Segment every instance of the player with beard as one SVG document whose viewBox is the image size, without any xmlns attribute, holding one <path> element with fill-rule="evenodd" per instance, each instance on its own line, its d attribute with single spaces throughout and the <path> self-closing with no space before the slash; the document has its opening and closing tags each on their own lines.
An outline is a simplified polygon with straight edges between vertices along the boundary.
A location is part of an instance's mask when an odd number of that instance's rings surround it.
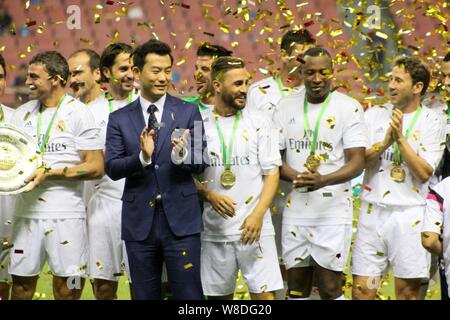
<svg viewBox="0 0 450 320">
<path fill-rule="evenodd" d="M 449 300 L 448 287 L 448 276 L 450 261 L 450 255 L 448 243 L 450 236 L 449 227 L 450 223 L 442 223 L 448 220 L 448 213 L 446 196 L 448 193 L 450 180 L 446 179 L 435 186 L 430 186 L 430 193 L 427 199 L 427 208 L 422 231 L 422 244 L 430 253 L 439 255 L 438 264 L 441 288 L 441 300 Z M 447 122 L 446 131 L 447 146 L 444 152 L 444 156 L 442 170 L 442 178 L 444 179 L 450 176 L 450 146 L 449 142 L 450 124 L 450 118 L 448 114 L 450 99 L 450 51 L 444 58 L 441 65 L 441 73 L 442 77 L 441 82 L 442 87 L 445 93 L 447 108 L 445 109 Z M 444 255 L 442 252 L 442 235 L 445 239 L 445 244 Z"/>
<path fill-rule="evenodd" d="M 69 74 L 69 67 L 64 57 L 56 51 L 47 51 L 38 54 L 32 58 L 29 64 L 26 83 L 29 87 L 31 100 L 17 109 L 13 124 L 22 129 L 35 139 L 43 158 L 43 165 L 35 170 L 34 174 L 25 179 L 30 182 L 27 192 L 17 195 L 11 254 L 11 264 L 9 270 L 13 278 L 12 299 L 32 299 L 42 267 L 46 261 L 53 275 L 53 291 L 55 299 L 80 299 L 81 289 L 76 279 L 85 275 L 88 255 L 86 224 L 86 212 L 82 196 L 84 180 L 97 179 L 103 175 L 104 161 L 102 151 L 102 143 L 99 137 L 99 130 L 89 109 L 84 104 L 64 93 Z"/>
<path fill-rule="evenodd" d="M 274 291 L 281 289 L 283 285 L 278 262 L 273 228 L 268 208 L 275 195 L 279 180 L 280 155 L 277 151 L 278 143 L 278 136 L 274 130 L 270 120 L 262 115 L 245 108 L 249 75 L 242 60 L 234 57 L 220 57 L 213 62 L 211 75 L 215 92 L 215 105 L 203 118 L 206 132 L 210 165 L 204 172 L 205 184 L 197 186 L 205 201 L 203 216 L 205 230 L 202 234 L 202 251 L 201 260 L 202 282 L 204 293 L 209 299 L 232 300 L 234 292 L 237 274 L 240 269 L 250 291 L 251 298 L 255 300 L 271 300 L 275 298 Z"/>
<path fill-rule="evenodd" d="M 6 195 L 4 196 L 0 196 L 0 239 L 2 242 L 0 252 L 0 300 L 8 300 L 9 298 L 11 277 L 8 272 L 10 248 L 11 244 L 12 226 L 12 222 L 14 213 L 15 197 L 11 195 Z M 4 96 L 6 85 L 6 76 L 7 74 L 6 63 L 2 55 L 0 55 L 0 97 Z M 3 124 L 9 124 L 14 114 L 14 110 L 0 103 L 0 126 Z"/>
<path fill-rule="evenodd" d="M 291 183 L 293 187 L 290 206 L 283 209 L 282 240 L 283 257 L 288 274 L 288 290 L 289 299 L 309 299 L 312 287 L 313 273 L 317 274 L 319 291 L 321 299 L 344 300 L 341 277 L 348 257 L 351 241 L 353 208 L 350 180 L 362 173 L 364 165 L 364 154 L 367 141 L 367 135 L 364 124 L 362 107 L 357 101 L 344 94 L 331 90 L 331 80 L 333 76 L 332 58 L 326 49 L 317 47 L 309 49 L 304 53 L 302 71 L 305 89 L 298 94 L 285 97 L 280 100 L 274 115 L 276 125 L 279 129 L 282 137 L 280 145 L 283 155 L 282 178 Z"/>
<path fill-rule="evenodd" d="M 197 94 L 196 96 L 182 99 L 197 105 L 201 113 L 202 113 L 214 105 L 214 90 L 211 78 L 211 67 L 214 60 L 219 57 L 227 56 L 231 56 L 232 52 L 221 46 L 204 43 L 197 50 L 197 57 L 195 65 L 195 73 L 194 77 L 196 86 Z"/>
<path fill-rule="evenodd" d="M 442 156 L 445 143 L 445 123 L 442 116 L 421 104 L 421 99 L 425 94 L 430 81 L 430 73 L 427 67 L 416 58 L 402 57 L 396 60 L 390 76 L 389 86 L 391 106 L 374 107 L 365 112 L 366 123 L 369 134 L 369 145 L 373 145 L 366 152 L 366 169 L 356 238 L 352 258 L 353 290 L 353 299 L 375 299 L 380 279 L 391 265 L 395 282 L 396 298 L 402 300 L 420 299 L 421 279 L 429 277 L 430 263 L 430 256 L 421 245 L 421 233 L 425 210 L 425 202 L 429 181 Z"/>
<path fill-rule="evenodd" d="M 85 182 L 85 203 L 87 207 L 87 219 L 89 242 L 89 251 L 88 274 L 93 280 L 93 289 L 96 300 L 111 300 L 117 298 L 118 281 L 124 270 L 128 271 L 125 247 L 120 235 L 121 229 L 121 209 L 122 203 L 121 199 L 124 185 L 124 180 L 113 181 L 105 175 L 100 179 Z M 78 98 L 87 105 L 94 117 L 96 124 L 101 130 L 100 136 L 104 146 L 106 138 L 106 131 L 109 114 L 115 110 L 112 106 L 112 101 L 108 101 L 100 85 L 100 56 L 94 51 L 90 49 L 82 49 L 73 53 L 68 60 L 70 72 L 71 87 Z M 121 105 L 116 103 L 117 109 L 124 107 L 125 103 Z"/>
</svg>

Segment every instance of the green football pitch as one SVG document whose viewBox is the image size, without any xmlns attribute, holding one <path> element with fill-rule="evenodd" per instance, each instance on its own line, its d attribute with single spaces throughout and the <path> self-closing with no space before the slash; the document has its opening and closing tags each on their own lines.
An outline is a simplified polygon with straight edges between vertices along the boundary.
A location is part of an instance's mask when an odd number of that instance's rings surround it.
<svg viewBox="0 0 450 320">
<path fill-rule="evenodd" d="M 49 300 L 53 300 L 52 285 L 52 277 L 48 270 L 47 264 L 40 276 L 34 299 Z M 395 299 L 394 286 L 394 282 L 391 274 L 389 273 L 381 282 L 381 287 L 378 293 L 378 299 L 387 300 Z M 126 300 L 130 299 L 129 284 L 126 277 L 121 277 L 119 282 L 118 293 L 118 300 Z M 240 299 L 245 300 L 249 299 L 249 295 L 242 277 L 239 277 L 236 284 L 235 299 Z M 345 295 L 347 299 L 351 299 L 352 281 L 350 271 L 350 264 L 351 254 L 345 271 L 346 279 L 344 287 Z M 431 281 L 432 284 L 429 288 L 426 295 L 426 299 L 431 300 L 440 299 L 440 292 L 439 283 L 434 283 Z M 87 281 L 81 297 L 82 300 L 90 300 L 94 299 L 92 288 L 89 282 Z M 353 222 L 353 227 L 356 227 L 358 207 L 358 199 L 355 203 L 355 214 Z"/>
</svg>

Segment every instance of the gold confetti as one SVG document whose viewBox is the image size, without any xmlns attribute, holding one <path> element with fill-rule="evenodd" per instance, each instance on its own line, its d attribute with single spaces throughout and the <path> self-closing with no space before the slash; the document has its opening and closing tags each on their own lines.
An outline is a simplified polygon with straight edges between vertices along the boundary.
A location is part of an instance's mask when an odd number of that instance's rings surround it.
<svg viewBox="0 0 450 320">
<path fill-rule="evenodd" d="M 193 264 L 191 263 L 187 263 L 189 264 L 185 264 L 184 267 L 185 270 L 189 269 L 193 267 Z"/>
<path fill-rule="evenodd" d="M 38 198 L 39 201 L 46 202 L 46 200 L 45 199 L 40 197 L 41 198 Z"/>
<path fill-rule="evenodd" d="M 250 196 L 245 202 L 246 206 L 247 205 L 252 201 L 254 197 L 252 196 Z"/>
<path fill-rule="evenodd" d="M 291 203 L 291 195 L 289 194 L 287 199 L 286 206 L 288 209 L 290 207 Z"/>
<path fill-rule="evenodd" d="M 265 284 L 260 287 L 260 288 L 262 292 L 266 292 L 268 287 L 268 286 L 269 285 Z"/>
<path fill-rule="evenodd" d="M 45 237 L 46 236 L 52 233 L 53 231 L 53 229 L 48 229 L 50 230 L 45 231 L 44 235 L 45 233 Z"/>
<path fill-rule="evenodd" d="M 422 220 L 419 220 L 415 221 L 412 225 L 412 227 L 414 227 L 418 225 L 421 221 Z"/>
<path fill-rule="evenodd" d="M 329 116 L 325 121 L 327 126 L 331 129 L 335 128 L 336 120 L 335 116 Z"/>
<path fill-rule="evenodd" d="M 295 237 L 296 237 L 296 233 L 293 231 L 291 231 L 291 234 Z"/>
<path fill-rule="evenodd" d="M 175 64 L 178 66 L 179 66 L 185 63 L 186 62 L 186 58 L 184 57 L 183 57 Z"/>
<path fill-rule="evenodd" d="M 377 256 L 381 256 L 381 257 L 385 255 L 383 252 L 381 252 L 377 251 L 376 254 Z"/>
<path fill-rule="evenodd" d="M 367 208 L 367 214 L 370 214 L 372 211 L 373 204 L 371 203 L 370 202 Z"/>
<path fill-rule="evenodd" d="M 191 47 L 193 39 L 194 38 L 190 37 L 184 47 L 185 50 L 189 49 Z"/>
<path fill-rule="evenodd" d="M 96 13 L 94 15 L 94 22 L 95 24 L 99 24 L 100 22 L 100 14 Z"/>
<path fill-rule="evenodd" d="M 388 35 L 382 32 L 378 31 L 376 31 L 375 35 L 381 38 L 386 40 L 387 38 L 388 40 Z"/>
<path fill-rule="evenodd" d="M 185 252 L 184 250 L 182 253 L 182 256 L 186 256 L 187 254 L 186 250 Z"/>
<path fill-rule="evenodd" d="M 96 264 L 99 270 L 103 270 L 104 267 L 103 267 L 102 263 L 98 260 L 96 260 Z"/>
<path fill-rule="evenodd" d="M 294 296 L 303 296 L 303 292 L 299 291 L 291 290 L 289 290 L 289 295 Z"/>
<path fill-rule="evenodd" d="M 389 194 L 390 194 L 390 191 L 389 190 L 385 192 L 382 196 L 383 198 Z"/>
<path fill-rule="evenodd" d="M 339 35 L 343 34 L 343 29 L 338 29 L 334 30 L 330 32 L 330 36 L 334 38 L 335 37 L 339 36 Z"/>
<path fill-rule="evenodd" d="M 63 245 L 65 245 L 69 243 L 70 242 L 66 240 L 60 243 Z"/>
</svg>

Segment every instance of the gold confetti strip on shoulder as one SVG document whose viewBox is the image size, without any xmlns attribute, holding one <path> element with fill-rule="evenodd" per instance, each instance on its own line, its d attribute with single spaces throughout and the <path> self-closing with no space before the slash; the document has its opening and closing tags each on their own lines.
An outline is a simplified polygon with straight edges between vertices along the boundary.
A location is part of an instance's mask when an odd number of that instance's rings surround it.
<svg viewBox="0 0 450 320">
<path fill-rule="evenodd" d="M 193 264 L 191 263 L 187 263 L 189 264 L 185 264 L 184 267 L 185 270 L 189 269 L 193 267 Z"/>
</svg>

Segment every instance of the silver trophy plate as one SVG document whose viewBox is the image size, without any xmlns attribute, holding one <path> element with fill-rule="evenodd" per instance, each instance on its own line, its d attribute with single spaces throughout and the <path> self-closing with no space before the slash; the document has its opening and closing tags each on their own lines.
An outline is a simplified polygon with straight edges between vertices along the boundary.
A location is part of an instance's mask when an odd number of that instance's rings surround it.
<svg viewBox="0 0 450 320">
<path fill-rule="evenodd" d="M 8 124 L 0 124 L 0 195 L 17 194 L 23 192 L 26 188 L 27 184 L 24 180 L 31 175 L 38 166 L 42 165 L 42 157 L 40 154 L 38 146 L 34 139 L 28 134 L 16 127 Z"/>
</svg>

